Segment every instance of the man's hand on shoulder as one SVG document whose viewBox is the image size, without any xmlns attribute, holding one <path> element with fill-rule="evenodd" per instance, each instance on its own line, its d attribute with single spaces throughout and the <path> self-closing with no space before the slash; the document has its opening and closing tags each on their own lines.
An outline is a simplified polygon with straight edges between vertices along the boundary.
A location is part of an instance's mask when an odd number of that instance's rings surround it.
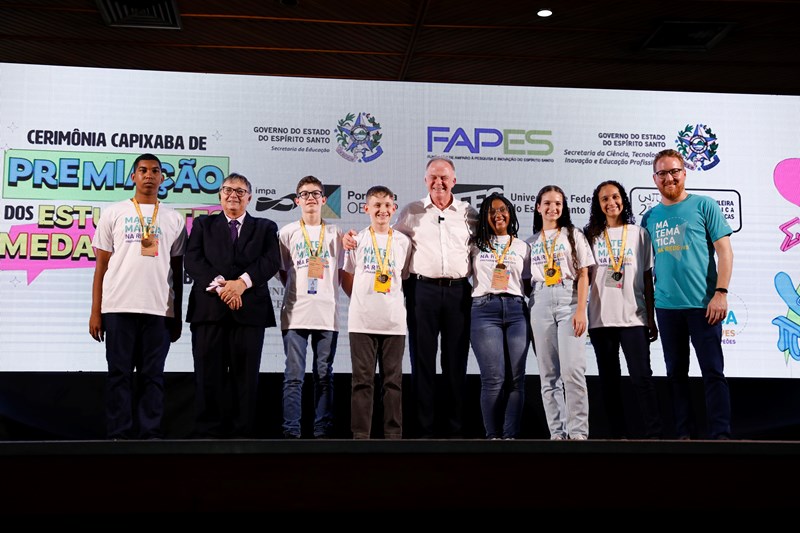
<svg viewBox="0 0 800 533">
<path fill-rule="evenodd" d="M 352 229 L 343 235 L 343 247 L 347 250 L 353 250 L 356 248 L 357 244 L 355 237 L 358 233 Z"/>
</svg>

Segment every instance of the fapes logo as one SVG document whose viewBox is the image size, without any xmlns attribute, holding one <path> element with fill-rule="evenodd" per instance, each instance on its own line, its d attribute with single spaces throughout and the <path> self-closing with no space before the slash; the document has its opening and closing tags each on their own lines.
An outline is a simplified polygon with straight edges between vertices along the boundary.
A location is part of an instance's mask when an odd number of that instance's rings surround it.
<svg viewBox="0 0 800 533">
<path fill-rule="evenodd" d="M 443 153 L 449 153 L 457 148 L 465 148 L 472 154 L 480 154 L 501 146 L 503 155 L 534 155 L 545 156 L 551 154 L 555 149 L 549 138 L 552 134 L 551 130 L 500 129 L 492 128 L 474 128 L 470 132 L 460 127 L 452 131 L 450 127 L 428 126 L 427 131 L 427 152 L 441 151 Z"/>
<path fill-rule="evenodd" d="M 493 193 L 503 194 L 504 190 L 502 185 L 489 185 L 467 184 L 460 184 L 456 183 L 453 187 L 452 192 L 455 198 L 468 203 L 477 209 L 479 209 L 484 199 L 488 196 Z"/>
<path fill-rule="evenodd" d="M 270 210 L 282 212 L 288 212 L 298 207 L 295 201 L 296 193 L 291 193 L 275 198 L 268 196 L 262 196 L 257 198 L 256 205 L 256 211 L 265 211 Z M 323 218 L 336 219 L 341 218 L 341 185 L 323 185 L 323 190 L 327 202 L 323 204 L 321 213 Z M 256 188 L 256 194 L 262 193 L 273 194 L 277 192 L 273 189 L 262 189 Z"/>
<path fill-rule="evenodd" d="M 337 123 L 337 133 L 336 138 L 338 143 L 337 152 L 340 156 L 351 162 L 368 163 L 382 156 L 383 150 L 380 144 L 382 139 L 381 126 L 371 114 L 362 112 L 357 114 L 349 113 Z"/>
<path fill-rule="evenodd" d="M 704 124 L 697 124 L 693 127 L 687 124 L 685 128 L 679 132 L 676 141 L 678 149 L 683 156 L 685 160 L 686 167 L 692 170 L 709 170 L 717 165 L 721 161 L 717 155 L 718 147 L 718 139 L 709 126 Z"/>
</svg>

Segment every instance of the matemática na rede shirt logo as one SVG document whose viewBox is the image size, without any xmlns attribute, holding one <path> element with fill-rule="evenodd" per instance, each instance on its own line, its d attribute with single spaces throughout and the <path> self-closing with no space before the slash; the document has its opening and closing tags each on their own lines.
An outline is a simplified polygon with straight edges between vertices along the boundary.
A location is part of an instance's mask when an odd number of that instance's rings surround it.
<svg viewBox="0 0 800 533">
<path fill-rule="evenodd" d="M 336 134 L 338 145 L 336 150 L 339 155 L 345 159 L 352 162 L 367 163 L 373 161 L 382 155 L 383 150 L 379 143 L 382 139 L 381 126 L 371 114 L 363 112 L 357 114 L 349 113 L 337 123 Z"/>
</svg>

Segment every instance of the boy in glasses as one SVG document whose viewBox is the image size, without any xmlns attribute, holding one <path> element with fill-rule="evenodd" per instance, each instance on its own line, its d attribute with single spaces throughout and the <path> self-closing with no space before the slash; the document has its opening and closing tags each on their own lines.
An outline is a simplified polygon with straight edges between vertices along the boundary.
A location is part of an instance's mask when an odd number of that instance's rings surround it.
<svg viewBox="0 0 800 533">
<path fill-rule="evenodd" d="M 333 430 L 333 365 L 339 330 L 337 307 L 340 278 L 340 271 L 343 267 L 342 230 L 322 219 L 322 207 L 327 202 L 322 182 L 314 176 L 305 176 L 297 183 L 295 203 L 301 208 L 301 220 L 287 224 L 281 229 L 279 235 L 281 258 L 280 278 L 286 288 L 281 313 L 281 325 L 286 360 L 283 389 L 283 436 L 290 439 L 301 438 L 302 390 L 305 377 L 307 348 L 310 341 L 313 354 L 312 373 L 314 386 L 315 414 L 313 429 L 313 438 L 331 438 Z"/>
</svg>

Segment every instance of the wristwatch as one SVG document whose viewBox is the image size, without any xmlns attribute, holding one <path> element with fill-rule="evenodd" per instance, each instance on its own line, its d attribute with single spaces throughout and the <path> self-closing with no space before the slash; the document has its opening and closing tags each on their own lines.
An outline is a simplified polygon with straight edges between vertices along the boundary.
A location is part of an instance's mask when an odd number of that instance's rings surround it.
<svg viewBox="0 0 800 533">
<path fill-rule="evenodd" d="M 715 287 L 715 292 L 719 292 L 724 294 L 728 294 L 728 289 L 724 288 L 718 288 L 720 287 L 716 288 Z"/>
</svg>

